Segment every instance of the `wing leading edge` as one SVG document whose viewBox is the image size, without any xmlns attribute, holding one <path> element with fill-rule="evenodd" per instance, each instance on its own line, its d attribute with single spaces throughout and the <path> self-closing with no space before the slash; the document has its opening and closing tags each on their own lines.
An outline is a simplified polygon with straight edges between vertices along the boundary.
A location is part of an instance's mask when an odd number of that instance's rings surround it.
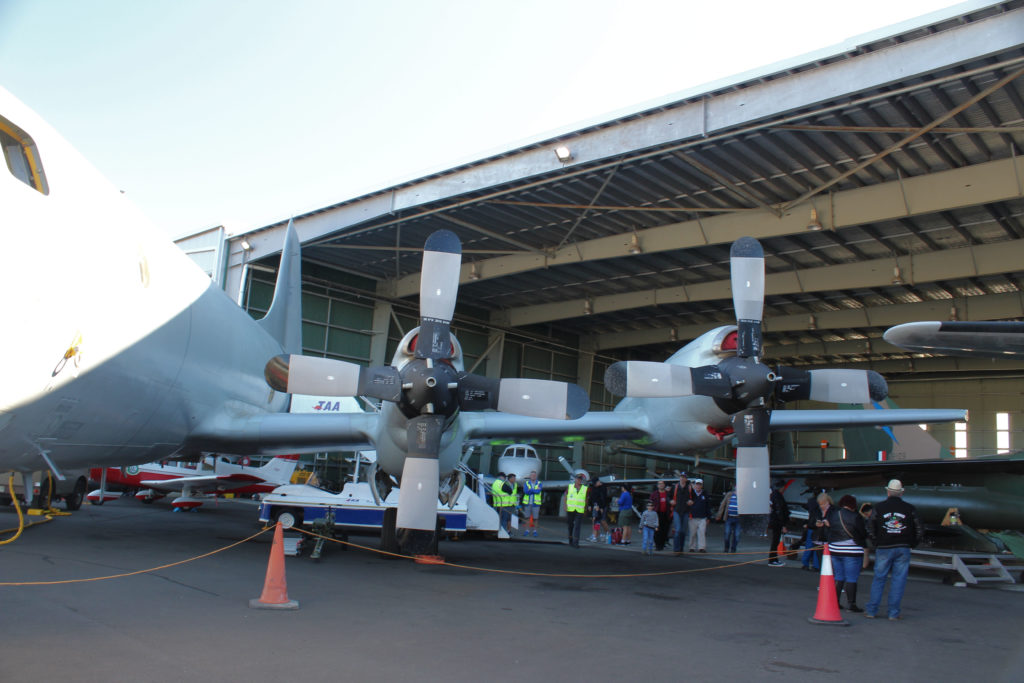
<svg viewBox="0 0 1024 683">
<path fill-rule="evenodd" d="M 272 413 L 234 417 L 222 415 L 204 424 L 189 437 L 187 447 L 200 450 L 241 455 L 295 453 L 310 453 L 341 449 L 373 449 L 373 439 L 379 415 L 371 413 L 309 414 L 287 413 Z"/>
<path fill-rule="evenodd" d="M 804 410 L 775 410 L 770 415 L 770 430 L 775 431 L 788 431 L 865 426 L 883 426 L 901 424 L 919 424 L 937 422 L 954 422 L 966 420 L 967 411 L 962 409 L 891 409 L 869 410 Z"/>
</svg>

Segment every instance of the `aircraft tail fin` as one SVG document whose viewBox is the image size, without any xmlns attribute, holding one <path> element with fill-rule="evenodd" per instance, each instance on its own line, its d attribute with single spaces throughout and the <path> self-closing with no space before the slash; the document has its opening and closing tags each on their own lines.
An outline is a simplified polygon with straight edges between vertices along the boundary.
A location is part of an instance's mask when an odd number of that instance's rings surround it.
<svg viewBox="0 0 1024 683">
<path fill-rule="evenodd" d="M 256 322 L 281 344 L 285 353 L 302 354 L 301 323 L 301 245 L 291 219 L 287 229 L 272 303 L 266 315 Z"/>
<path fill-rule="evenodd" d="M 259 469 L 260 475 L 269 482 L 274 482 L 287 483 L 290 479 L 298 464 L 299 457 L 296 453 L 295 455 L 289 455 L 277 456 L 261 467 Z"/>
</svg>

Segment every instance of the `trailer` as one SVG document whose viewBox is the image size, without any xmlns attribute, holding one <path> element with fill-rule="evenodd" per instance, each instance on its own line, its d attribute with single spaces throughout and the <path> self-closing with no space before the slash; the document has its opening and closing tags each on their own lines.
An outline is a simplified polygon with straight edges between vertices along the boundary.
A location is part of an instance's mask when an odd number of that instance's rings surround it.
<svg viewBox="0 0 1024 683">
<path fill-rule="evenodd" d="M 358 530 L 379 531 L 383 528 L 386 509 L 397 509 L 399 489 L 394 487 L 379 505 L 374 499 L 367 482 L 350 482 L 345 484 L 341 492 L 335 493 L 311 485 L 284 485 L 262 496 L 259 511 L 259 520 L 264 523 L 280 521 L 284 527 L 311 527 L 313 523 L 326 517 L 329 510 L 333 511 L 336 527 L 352 531 Z M 464 487 L 454 507 L 438 503 L 438 516 L 448 534 L 462 534 L 469 532 L 497 533 L 499 520 L 497 512 L 472 492 Z"/>
</svg>

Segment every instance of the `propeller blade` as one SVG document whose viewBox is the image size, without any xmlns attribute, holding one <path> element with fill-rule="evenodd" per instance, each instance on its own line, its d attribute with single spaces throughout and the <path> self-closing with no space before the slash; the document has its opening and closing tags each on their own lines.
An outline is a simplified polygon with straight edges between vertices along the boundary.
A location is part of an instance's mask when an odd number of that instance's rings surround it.
<svg viewBox="0 0 1024 683">
<path fill-rule="evenodd" d="M 396 527 L 402 529 L 413 529 L 433 532 L 436 528 L 439 487 L 439 469 L 438 456 L 445 417 L 426 415 L 411 419 L 407 426 L 408 448 L 402 475 L 397 514 Z"/>
<path fill-rule="evenodd" d="M 426 241 L 423 254 L 420 290 L 420 330 L 415 352 L 416 357 L 438 359 L 451 357 L 450 323 L 454 313 L 457 297 L 461 263 L 461 242 L 452 231 L 440 230 L 431 234 Z"/>
<path fill-rule="evenodd" d="M 868 370 L 826 369 L 808 371 L 787 367 L 779 367 L 781 379 L 776 386 L 776 394 L 779 399 L 785 401 L 802 400 L 807 399 L 826 402 L 858 404 L 884 400 L 887 396 L 887 382 L 878 372 Z"/>
<path fill-rule="evenodd" d="M 738 447 L 736 464 L 738 511 L 740 515 L 753 514 L 763 515 L 770 513 L 770 483 L 769 450 L 767 445 L 756 447 Z"/>
<path fill-rule="evenodd" d="M 744 358 L 760 356 L 762 347 L 761 338 L 761 326 L 765 285 L 764 262 L 764 253 L 759 241 L 750 237 L 742 237 L 733 243 L 730 252 L 730 266 L 733 302 L 738 326 L 737 355 Z"/>
<path fill-rule="evenodd" d="M 584 415 L 589 407 L 590 402 L 587 394 L 582 388 L 575 384 L 549 380 L 514 378 L 502 378 L 499 383 L 497 406 L 499 411 L 523 416 L 567 420 L 576 419 Z"/>
<path fill-rule="evenodd" d="M 730 383 L 717 366 L 703 366 L 693 368 L 657 362 L 633 361 L 621 361 L 613 364 L 607 369 L 604 380 L 605 386 L 611 394 L 622 396 L 652 398 L 674 397 L 694 395 L 727 398 L 731 395 Z"/>
<path fill-rule="evenodd" d="M 770 415 L 764 407 L 755 407 L 741 411 L 733 416 L 732 421 L 738 444 L 736 465 L 739 514 L 768 514 L 770 510 L 770 479 L 768 439 L 769 433 Z"/>
<path fill-rule="evenodd" d="M 274 390 L 292 394 L 296 393 L 323 396 L 367 396 L 393 402 L 401 399 L 401 379 L 397 369 L 389 366 L 365 368 L 356 364 L 338 360 L 293 354 L 274 356 L 265 367 L 265 379 Z"/>
<path fill-rule="evenodd" d="M 500 386 L 500 380 L 470 373 L 462 373 L 459 377 L 458 399 L 460 409 L 467 411 L 477 411 L 489 409 L 497 409 Z"/>
</svg>

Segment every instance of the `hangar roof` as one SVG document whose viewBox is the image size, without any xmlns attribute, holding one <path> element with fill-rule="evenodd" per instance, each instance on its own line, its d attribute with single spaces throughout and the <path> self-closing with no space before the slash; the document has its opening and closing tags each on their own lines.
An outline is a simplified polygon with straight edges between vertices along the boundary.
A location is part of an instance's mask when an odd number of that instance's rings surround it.
<svg viewBox="0 0 1024 683">
<path fill-rule="evenodd" d="M 744 234 L 760 238 L 766 253 L 767 287 L 765 318 L 767 357 L 792 364 L 867 363 L 883 372 L 991 370 L 992 363 L 915 357 L 881 341 L 883 330 L 899 321 L 1024 319 L 1024 0 L 931 14 L 926 22 L 867 38 L 729 83 L 694 91 L 651 107 L 296 217 L 306 260 L 378 280 L 378 294 L 416 303 L 422 243 L 431 232 L 444 227 L 460 235 L 464 251 L 459 304 L 490 312 L 490 325 L 542 334 L 579 335 L 581 346 L 620 357 L 662 359 L 709 327 L 732 322 L 728 261 L 730 242 Z M 249 261 L 279 252 L 284 222 L 244 235 L 253 248 Z M 239 235 L 230 245 L 228 287 L 238 287 L 242 258 Z M 553 150 L 564 145 L 572 158 L 560 161 Z"/>
</svg>

